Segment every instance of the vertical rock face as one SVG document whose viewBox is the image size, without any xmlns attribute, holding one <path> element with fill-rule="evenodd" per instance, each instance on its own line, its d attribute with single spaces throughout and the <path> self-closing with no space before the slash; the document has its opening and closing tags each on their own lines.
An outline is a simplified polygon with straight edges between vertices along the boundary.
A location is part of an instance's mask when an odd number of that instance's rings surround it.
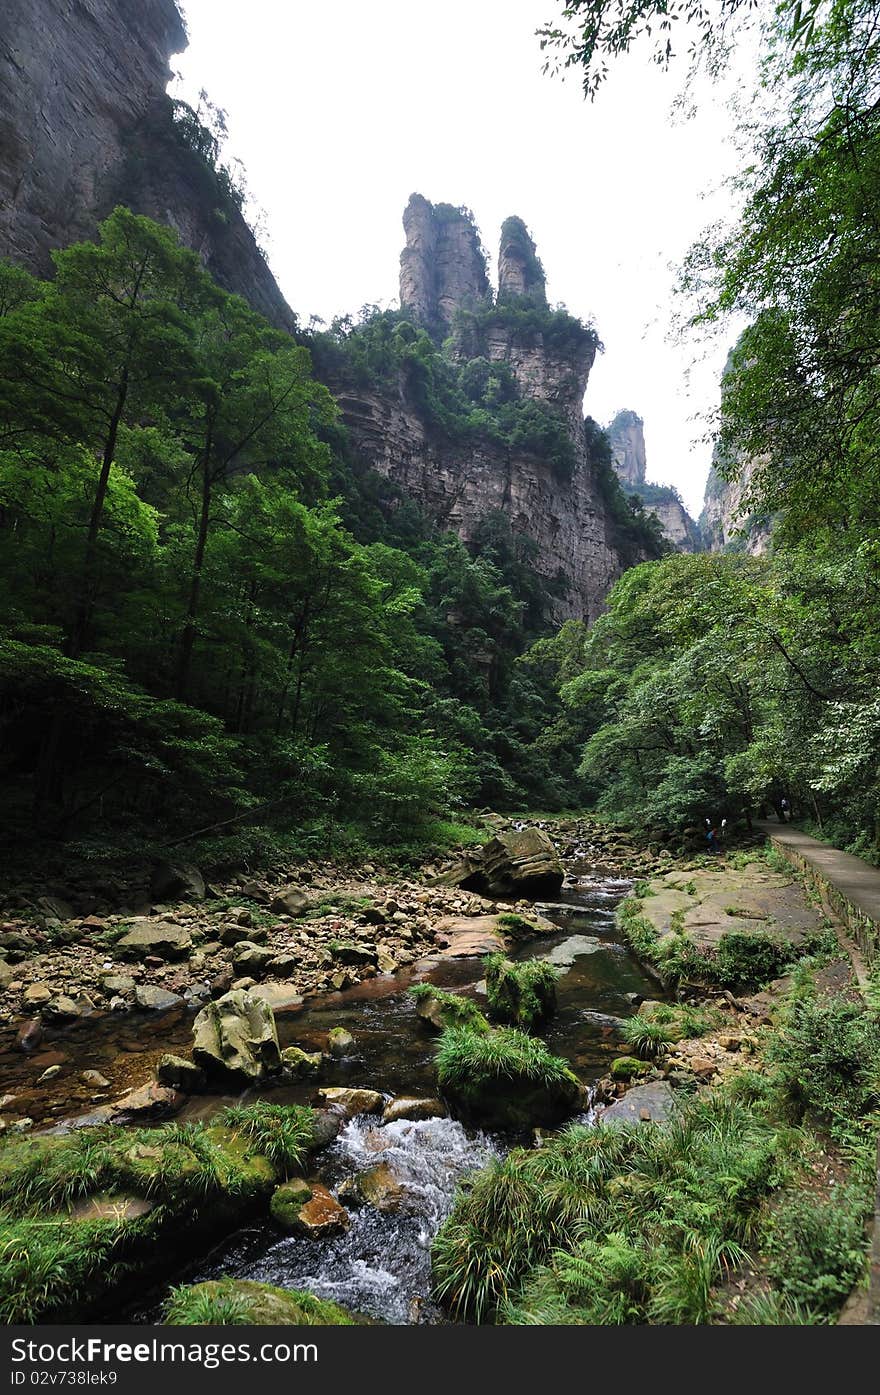
<svg viewBox="0 0 880 1395">
<path fill-rule="evenodd" d="M 718 552 L 733 548 L 743 549 L 754 556 L 764 555 L 769 549 L 772 520 L 751 515 L 746 502 L 756 461 L 743 460 L 734 478 L 725 479 L 713 463 L 707 479 L 703 509 L 698 523 L 708 551 Z"/>
<path fill-rule="evenodd" d="M 637 486 L 646 483 L 646 452 L 644 436 L 644 422 L 635 412 L 627 409 L 619 412 L 606 430 L 611 445 L 614 468 L 623 485 Z"/>
<path fill-rule="evenodd" d="M 720 446 L 716 446 L 705 489 L 703 509 L 700 516 L 700 527 L 708 550 L 718 552 L 733 549 L 744 550 L 755 556 L 768 552 L 773 519 L 768 517 L 752 514 L 748 501 L 757 460 L 741 457 L 729 461 L 724 458 Z M 722 374 L 721 391 L 723 405 L 726 381 L 734 370 L 736 349 L 731 349 Z M 722 474 L 721 466 L 733 465 Z"/>
<path fill-rule="evenodd" d="M 647 482 L 646 477 L 647 466 L 643 419 L 634 411 L 627 409 L 619 412 L 606 430 L 612 450 L 612 463 L 625 492 L 636 494 L 641 500 L 646 511 L 654 514 L 660 523 L 664 538 L 678 551 L 699 552 L 703 547 L 700 528 L 685 508 L 675 489 Z"/>
<path fill-rule="evenodd" d="M 479 303 L 489 294 L 489 285 L 485 258 L 473 220 L 465 210 L 446 204 L 433 205 L 417 192 L 411 196 L 404 214 L 405 245 L 400 260 L 400 303 L 416 321 L 441 338 L 447 332 L 458 309 Z"/>
<path fill-rule="evenodd" d="M 515 297 L 529 300 L 541 305 L 546 305 L 545 275 L 534 244 L 521 218 L 512 215 L 502 225 L 498 267 L 498 300 Z"/>
<path fill-rule="evenodd" d="M 506 363 L 521 398 L 537 403 L 564 427 L 572 446 L 573 466 L 570 477 L 560 477 L 549 458 L 533 448 L 502 444 L 488 434 L 461 442 L 449 438 L 429 421 L 402 377 L 395 390 L 369 388 L 348 379 L 331 380 L 351 442 L 361 459 L 394 482 L 439 524 L 471 542 L 486 515 L 500 510 L 508 517 L 514 530 L 532 537 L 540 549 L 533 565 L 558 586 L 557 618 L 593 618 L 601 611 L 607 590 L 624 569 L 613 525 L 592 465 L 583 418 L 583 397 L 598 342 L 594 333 L 564 312 L 547 311 L 542 269 L 521 219 L 506 220 L 499 261 L 505 293 L 493 304 L 478 235 L 469 216 L 446 205 L 433 206 L 420 195 L 412 195 L 403 218 L 407 244 L 401 258 L 401 306 L 410 319 L 441 338 L 451 329 L 450 353 L 458 363 L 475 359 Z"/>
<path fill-rule="evenodd" d="M 291 329 L 295 322 L 238 208 L 219 205 L 196 155 L 182 142 L 172 120 L 172 104 L 166 93 L 170 56 L 186 47 L 186 31 L 174 0 L 4 0 L 0 12 L 0 255 L 12 257 L 41 275 L 51 271 L 51 249 L 93 236 L 97 222 L 118 202 L 174 227 L 221 284 L 242 295 L 277 325 Z"/>
</svg>

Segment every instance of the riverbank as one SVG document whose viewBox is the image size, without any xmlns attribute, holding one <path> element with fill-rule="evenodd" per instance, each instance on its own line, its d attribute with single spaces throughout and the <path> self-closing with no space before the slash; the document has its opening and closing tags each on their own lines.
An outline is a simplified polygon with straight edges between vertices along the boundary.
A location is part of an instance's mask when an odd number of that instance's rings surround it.
<svg viewBox="0 0 880 1395">
<path fill-rule="evenodd" d="M 257 1087 L 279 1128 L 317 1102 L 322 1118 L 318 1153 L 299 1178 L 271 1166 L 242 1208 L 192 1205 L 180 1171 L 216 1199 L 219 1176 L 235 1172 L 218 1160 L 216 1131 L 250 1118 L 221 1094 L 187 1101 L 176 1091 L 183 1121 L 150 1130 L 107 1124 L 74 1135 L 11 1127 L 0 1155 L 10 1166 L 25 1147 L 62 1191 L 48 1199 L 58 1247 L 85 1299 L 100 1304 L 100 1291 L 89 1294 L 89 1265 L 128 1265 L 133 1286 L 149 1276 L 145 1255 L 162 1256 L 155 1305 L 136 1320 L 155 1321 L 165 1310 L 168 1276 L 197 1286 L 176 1292 L 175 1320 L 219 1320 L 225 1303 L 260 1312 L 273 1293 L 233 1287 L 229 1281 L 307 1291 L 387 1322 L 463 1319 L 495 1322 L 810 1322 L 834 1320 L 864 1266 L 871 1177 L 867 1161 L 876 1131 L 871 1073 L 880 1061 L 878 1033 L 822 909 L 783 863 L 741 850 L 722 860 L 697 857 L 685 863 L 650 853 L 652 876 L 635 884 L 596 872 L 644 865 L 645 851 L 612 864 L 600 830 L 591 845 L 589 819 L 552 832 L 569 860 L 556 900 L 503 902 L 462 889 L 455 861 L 430 865 L 421 878 L 344 883 L 372 887 L 374 899 L 311 917 L 301 901 L 271 912 L 287 940 L 326 933 L 325 920 L 347 920 L 347 945 L 374 947 L 350 967 L 352 986 L 297 995 L 303 1000 L 278 1018 L 282 1039 L 319 1054 L 319 1077 L 290 1083 L 284 1075 Z M 473 1060 L 467 1071 L 469 1110 L 477 1105 L 471 1073 L 514 1047 L 521 1065 L 554 1072 L 565 1092 L 571 1087 L 575 1126 L 481 1139 L 478 1117 L 463 1126 L 450 1076 L 454 1055 Z M 549 1047 L 496 1034 L 482 1051 L 487 952 L 504 949 L 516 965 L 534 960 L 556 968 L 556 1011 L 537 1029 Z M 416 980 L 431 984 L 468 1006 L 465 1019 L 478 1034 L 472 1045 L 444 1035 L 437 1059 L 429 1023 L 406 988 Z M 427 908 L 425 945 L 401 936 L 414 961 L 382 973 L 374 959 L 392 918 L 391 887 L 402 888 L 398 904 Z M 110 1032 L 137 1037 L 145 1023 L 168 1045 L 168 1028 L 187 1055 L 193 1011 L 146 1012 L 135 1008 L 97 1015 Z M 98 1024 L 90 1016 L 59 1030 L 71 1062 L 44 1084 L 68 1091 L 82 1041 Z M 294 1189 L 293 1233 L 282 1235 L 265 1211 L 283 1182 Z M 26 1204 L 18 1220 L 5 1218 L 10 1244 L 38 1219 L 18 1182 L 7 1185 L 7 1203 Z M 567 1242 L 587 1218 L 596 1228 L 586 1252 L 586 1239 L 566 1260 Z M 328 887 L 258 888 L 276 895 L 327 896 Z M 511 1212 L 505 1199 L 520 1191 L 539 1226 Z M 209 1232 L 223 1241 L 207 1270 L 197 1262 Z M 588 1259 L 588 1271 L 599 1274 L 588 1295 L 570 1279 Z M 345 1053 L 327 1055 L 330 1027 L 342 1027 Z M 589 1083 L 590 1110 L 574 1104 L 576 1082 Z M 317 1230 L 306 1230 L 303 1206 L 316 1206 Z M 650 973 L 640 971 L 619 940 L 625 938 Z M 65 1210 L 76 1196 L 89 1203 L 76 1218 Z M 630 886 L 617 929 L 613 909 Z M 526 1263 L 517 1235 L 532 1235 Z M 437 1232 L 429 1269 L 424 1240 Z M 203 902 L 188 905 L 195 916 L 212 915 Z M 145 1178 L 140 1148 L 157 1176 Z M 468 1175 L 468 1187 L 453 1197 L 457 1179 Z M 491 1236 L 481 1232 L 485 1215 L 493 1216 Z M 490 1261 L 488 1289 L 478 1271 Z"/>
<path fill-rule="evenodd" d="M 257 989 L 280 1015 L 295 1014 L 306 1004 L 409 969 L 425 956 L 477 954 L 505 947 L 504 927 L 490 917 L 533 914 L 532 902 L 521 898 L 492 899 L 443 883 L 460 865 L 463 848 L 406 870 L 369 861 L 360 866 L 311 860 L 218 879 L 187 863 L 158 864 L 151 881 L 146 872 L 109 884 L 97 874 L 90 888 L 79 873 L 46 886 L 22 880 L 0 894 L 0 1130 L 25 1128 L 111 1102 L 148 1079 L 161 1055 L 187 1044 L 192 1016 L 202 1005 L 235 987 Z M 583 816 L 547 822 L 563 861 L 569 867 L 586 865 L 614 876 L 639 876 L 669 863 L 669 855 L 641 848 L 620 831 Z M 511 829 L 524 821 L 486 816 L 482 836 Z"/>
</svg>

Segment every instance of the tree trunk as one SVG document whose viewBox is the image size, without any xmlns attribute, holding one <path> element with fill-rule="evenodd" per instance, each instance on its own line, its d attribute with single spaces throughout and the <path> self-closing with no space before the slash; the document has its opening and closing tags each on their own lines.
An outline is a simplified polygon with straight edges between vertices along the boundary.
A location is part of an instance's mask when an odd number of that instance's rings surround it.
<svg viewBox="0 0 880 1395">
<path fill-rule="evenodd" d="M 181 638 L 175 697 L 178 702 L 186 702 L 188 693 L 192 657 L 195 640 L 203 563 L 210 522 L 211 492 L 212 481 L 207 455 L 203 467 L 201 505 L 197 540 L 193 563 L 186 616 Z"/>
<path fill-rule="evenodd" d="M 71 634 L 67 648 L 67 655 L 76 659 L 82 651 L 91 617 L 92 602 L 91 591 L 98 540 L 111 469 L 115 455 L 118 433 L 126 402 L 129 384 L 129 372 L 127 364 L 120 378 L 116 401 L 104 445 L 101 468 L 89 520 L 82 572 Z"/>
</svg>

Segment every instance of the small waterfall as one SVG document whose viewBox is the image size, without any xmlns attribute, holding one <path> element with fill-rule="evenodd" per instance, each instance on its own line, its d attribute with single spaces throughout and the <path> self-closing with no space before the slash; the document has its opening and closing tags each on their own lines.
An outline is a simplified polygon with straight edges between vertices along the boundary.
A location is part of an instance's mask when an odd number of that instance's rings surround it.
<svg viewBox="0 0 880 1395">
<path fill-rule="evenodd" d="M 321 1175 L 330 1187 L 381 1162 L 387 1163 L 402 1191 L 400 1207 L 383 1213 L 366 1204 L 352 1211 L 349 1230 L 332 1238 L 315 1239 L 266 1233 L 240 1235 L 232 1253 L 229 1248 L 212 1256 L 210 1272 L 202 1271 L 191 1282 L 233 1272 L 237 1277 L 306 1290 L 358 1312 L 396 1324 L 439 1319 L 430 1301 L 430 1243 L 450 1209 L 458 1180 L 483 1165 L 499 1151 L 486 1134 L 470 1132 L 453 1119 L 402 1120 L 379 1127 L 376 1117 L 361 1116 L 349 1122 L 323 1160 Z"/>
</svg>

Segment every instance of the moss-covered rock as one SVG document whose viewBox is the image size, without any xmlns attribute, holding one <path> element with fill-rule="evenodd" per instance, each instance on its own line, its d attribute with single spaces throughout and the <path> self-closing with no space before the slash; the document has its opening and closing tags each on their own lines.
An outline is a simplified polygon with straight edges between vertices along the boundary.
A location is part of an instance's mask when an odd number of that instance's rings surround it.
<svg viewBox="0 0 880 1395">
<path fill-rule="evenodd" d="M 552 1126 L 567 1118 L 584 1104 L 584 1089 L 564 1059 L 551 1054 L 545 1043 L 517 1029 L 503 1028 L 484 1034 L 472 1032 L 465 1028 L 452 1028 L 445 1031 L 440 1041 L 437 1058 L 438 1080 L 442 1096 L 458 1116 L 486 1127 L 507 1130 L 523 1130 L 539 1125 Z"/>
<path fill-rule="evenodd" d="M 499 954 L 492 954 L 485 959 L 487 995 L 490 1013 L 496 1020 L 532 1031 L 556 1012 L 556 986 L 558 975 L 552 964 L 537 959 L 514 962 Z"/>
<path fill-rule="evenodd" d="M 295 1079 L 300 1079 L 315 1075 L 320 1069 L 324 1057 L 321 1052 L 309 1053 L 296 1046 L 283 1048 L 280 1054 L 285 1075 Z"/>
<path fill-rule="evenodd" d="M 2 1143 L 0 1154 L 0 1318 L 9 1324 L 85 1320 L 111 1288 L 138 1283 L 148 1274 L 153 1280 L 179 1263 L 180 1245 L 194 1235 L 209 1236 L 234 1226 L 263 1206 L 285 1172 L 301 1164 L 314 1144 L 312 1110 L 261 1103 L 228 1111 L 215 1123 L 132 1129 L 109 1125 L 58 1136 L 41 1136 Z"/>
<path fill-rule="evenodd" d="M 320 1299 L 305 1291 L 284 1289 L 254 1281 L 225 1278 L 173 1289 L 166 1307 L 165 1320 L 169 1325 L 263 1325 L 324 1326 L 356 1325 L 359 1320 L 333 1301 Z"/>
<path fill-rule="evenodd" d="M 427 983 L 420 983 L 409 990 L 416 1003 L 417 1016 L 431 1030 L 440 1032 L 448 1027 L 465 1026 L 474 1031 L 487 1032 L 491 1027 L 475 1002 L 465 996 L 447 991 Z"/>
<path fill-rule="evenodd" d="M 643 1061 L 631 1056 L 623 1056 L 617 1058 L 611 1063 L 610 1072 L 612 1079 L 616 1081 L 628 1081 L 652 1069 L 651 1062 Z"/>
<path fill-rule="evenodd" d="M 304 1205 L 313 1198 L 313 1189 L 304 1178 L 294 1178 L 281 1185 L 273 1192 L 270 1202 L 270 1214 L 279 1226 L 287 1230 L 294 1230 L 298 1228 L 300 1211 Z"/>
<path fill-rule="evenodd" d="M 194 1023 L 193 1059 L 210 1074 L 247 1082 L 255 1082 L 281 1069 L 281 1056 L 274 1016 L 268 1004 L 238 988 L 210 1003 L 198 1013 Z"/>
</svg>

